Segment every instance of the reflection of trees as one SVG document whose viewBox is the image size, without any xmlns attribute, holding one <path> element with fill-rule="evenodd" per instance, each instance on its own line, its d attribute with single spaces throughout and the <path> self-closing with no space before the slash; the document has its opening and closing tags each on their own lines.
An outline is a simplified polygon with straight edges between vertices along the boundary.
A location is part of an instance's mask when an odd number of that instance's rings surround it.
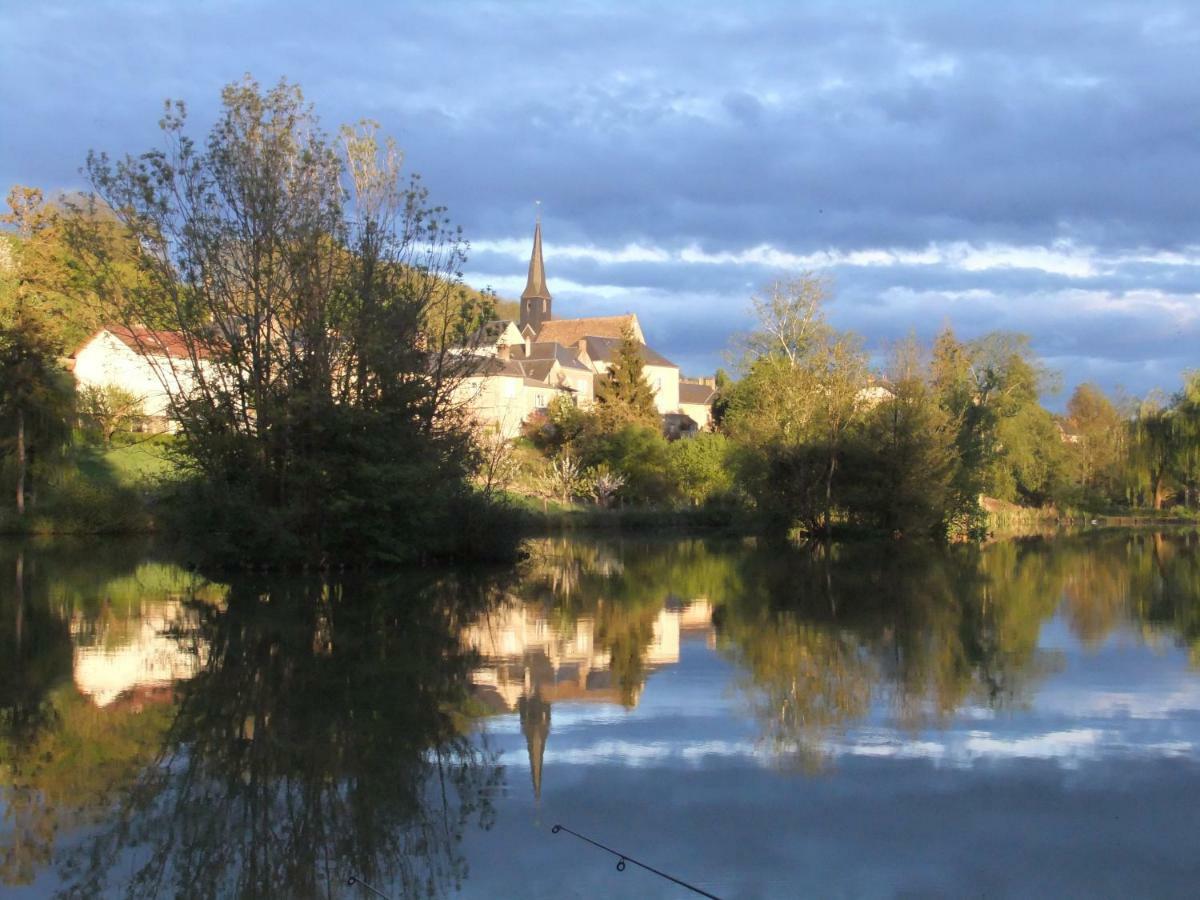
<svg viewBox="0 0 1200 900">
<path fill-rule="evenodd" d="M 490 752 L 468 739 L 464 712 L 471 658 L 460 650 L 457 632 L 491 595 L 484 585 L 465 580 L 375 580 L 369 583 L 302 580 L 235 583 L 224 612 L 206 605 L 195 641 L 207 644 L 207 662 L 197 677 L 179 688 L 180 704 L 159 761 L 130 793 L 113 823 L 68 864 L 73 891 L 87 895 L 102 892 L 116 871 L 134 871 L 125 889 L 133 896 L 303 896 L 336 894 L 348 875 L 402 892 L 435 895 L 462 882 L 467 869 L 457 846 L 468 821 L 490 825 L 492 811 L 488 794 L 501 777 Z"/>
<path fill-rule="evenodd" d="M 624 704 L 630 706 L 637 702 L 647 677 L 646 653 L 653 637 L 654 624 L 665 604 L 672 599 L 688 600 L 726 595 L 731 591 L 731 579 L 737 579 L 738 546 L 722 541 L 680 540 L 632 540 L 586 541 L 559 539 L 533 542 L 531 558 L 523 573 L 519 594 L 526 602 L 542 602 L 549 618 L 560 632 L 571 632 L 579 619 L 591 619 L 595 624 L 595 644 L 609 653 L 612 676 Z"/>
<path fill-rule="evenodd" d="M 1054 612 L 1058 595 L 1045 576 L 1044 556 L 1035 546 L 1013 542 L 988 549 L 869 545 L 807 548 L 766 548 L 744 556 L 742 591 L 728 600 L 721 611 L 719 645 L 746 671 L 748 695 L 769 746 L 809 767 L 820 763 L 823 744 L 833 732 L 866 716 L 874 697 L 889 701 L 898 722 L 907 729 L 942 720 L 972 699 L 994 708 L 1020 702 L 1033 678 L 1045 671 L 1046 661 L 1036 652 L 1039 625 Z"/>
<path fill-rule="evenodd" d="M 12 575 L 12 590 L 3 592 L 0 604 L 0 780 L 6 823 L 0 838 L 0 884 L 23 884 L 31 882 L 37 867 L 48 863 L 53 850 L 55 822 L 42 800 L 36 781 L 39 758 L 26 751 L 56 720 L 51 694 L 56 686 L 71 679 L 71 643 L 66 624 L 52 616 L 39 604 L 29 602 L 25 552 L 18 551 L 3 567 Z"/>
<path fill-rule="evenodd" d="M 1131 567 L 1137 576 L 1133 592 L 1133 611 L 1135 616 L 1151 627 L 1169 632 L 1180 645 L 1188 648 L 1193 666 L 1200 666 L 1200 533 L 1141 535 L 1138 543 L 1129 545 L 1128 554 L 1141 564 Z"/>
<path fill-rule="evenodd" d="M 732 620 L 725 634 L 736 660 L 745 672 L 743 682 L 753 703 L 753 713 L 763 729 L 763 739 L 774 752 L 795 758 L 803 768 L 812 768 L 820 762 L 819 744 L 829 731 L 868 712 L 872 685 L 879 674 L 875 663 L 851 635 L 800 621 L 794 616 L 778 613 L 750 621 Z"/>
<path fill-rule="evenodd" d="M 720 646 L 746 670 L 751 698 L 767 742 L 777 749 L 791 748 L 804 763 L 812 764 L 829 732 L 863 717 L 874 695 L 889 701 L 898 722 L 909 729 L 942 720 L 970 701 L 995 709 L 1024 703 L 1033 684 L 1059 663 L 1055 656 L 1038 651 L 1039 628 L 1060 606 L 1074 633 L 1086 644 L 1097 645 L 1131 615 L 1176 636 L 1200 662 L 1200 535 L 1113 531 L 1068 538 L 1003 541 L 981 549 L 860 546 L 764 550 L 744 556 L 741 592 L 729 598 L 720 615 Z"/>
</svg>

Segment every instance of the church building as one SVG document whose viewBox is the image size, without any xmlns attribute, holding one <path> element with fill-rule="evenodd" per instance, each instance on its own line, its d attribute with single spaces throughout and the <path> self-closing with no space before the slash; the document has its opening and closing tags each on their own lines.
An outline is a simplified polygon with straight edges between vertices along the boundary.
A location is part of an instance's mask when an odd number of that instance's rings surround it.
<svg viewBox="0 0 1200 900">
<path fill-rule="evenodd" d="M 645 377 L 653 391 L 666 434 L 675 438 L 710 428 L 712 398 L 715 393 L 711 380 L 681 378 L 679 367 L 647 345 L 637 314 L 578 318 L 554 318 L 553 299 L 546 283 L 540 219 L 535 226 L 526 287 L 521 295 L 519 320 L 496 320 L 483 325 L 468 342 L 470 352 L 483 358 L 463 387 L 464 397 L 478 422 L 498 428 L 506 437 L 516 437 L 526 419 L 544 410 L 556 396 L 567 396 L 583 409 L 594 403 L 596 379 L 604 377 L 612 363 L 625 331 L 630 330 L 639 346 Z"/>
</svg>

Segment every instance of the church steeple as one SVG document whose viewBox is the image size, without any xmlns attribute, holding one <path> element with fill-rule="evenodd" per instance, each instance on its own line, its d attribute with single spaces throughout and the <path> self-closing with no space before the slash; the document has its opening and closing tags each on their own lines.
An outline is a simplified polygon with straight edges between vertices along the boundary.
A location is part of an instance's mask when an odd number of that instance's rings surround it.
<svg viewBox="0 0 1200 900">
<path fill-rule="evenodd" d="M 519 327 L 523 332 L 527 324 L 536 333 L 544 322 L 552 318 L 551 307 L 552 299 L 546 283 L 542 249 L 540 213 L 535 226 L 532 252 L 530 262 L 526 287 L 521 296 Z"/>
</svg>

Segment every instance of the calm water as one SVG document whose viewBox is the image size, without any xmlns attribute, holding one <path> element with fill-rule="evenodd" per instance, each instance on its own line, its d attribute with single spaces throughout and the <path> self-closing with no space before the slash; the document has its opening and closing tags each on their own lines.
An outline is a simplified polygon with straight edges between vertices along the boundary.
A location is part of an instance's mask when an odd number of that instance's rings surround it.
<svg viewBox="0 0 1200 900">
<path fill-rule="evenodd" d="M 687 897 L 687 892 L 550 827 L 558 822 L 722 897 L 1063 896 L 1197 896 L 1200 872 L 1200 534 L 1103 533 L 936 551 L 862 545 L 812 550 L 768 548 L 751 542 L 556 540 L 535 542 L 529 563 L 513 572 L 208 581 L 134 544 L 0 545 L 0 892 L 7 896 L 374 896 L 345 880 L 354 874 L 391 897 Z"/>
</svg>

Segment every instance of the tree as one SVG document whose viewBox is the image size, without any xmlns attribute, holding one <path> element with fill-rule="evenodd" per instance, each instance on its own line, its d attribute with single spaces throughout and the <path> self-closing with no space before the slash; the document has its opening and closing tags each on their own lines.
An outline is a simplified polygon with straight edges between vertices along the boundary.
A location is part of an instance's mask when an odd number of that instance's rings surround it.
<svg viewBox="0 0 1200 900">
<path fill-rule="evenodd" d="M 728 441 L 723 434 L 716 433 L 701 433 L 691 438 L 670 443 L 669 462 L 671 474 L 684 497 L 694 505 L 702 504 L 710 498 L 725 492 L 731 488 L 731 475 L 728 461 L 730 450 Z"/>
<path fill-rule="evenodd" d="M 1073 478 L 1085 495 L 1097 496 L 1109 500 L 1119 498 L 1120 469 L 1125 453 L 1126 423 L 1115 406 L 1097 385 L 1086 383 L 1078 386 L 1068 402 L 1065 421 L 1074 471 Z"/>
<path fill-rule="evenodd" d="M 1145 500 L 1156 510 L 1162 509 L 1169 491 L 1169 483 L 1176 450 L 1176 446 L 1172 411 L 1157 394 L 1151 394 L 1142 402 L 1132 426 L 1132 437 L 1131 460 L 1138 482 L 1138 486 Z"/>
<path fill-rule="evenodd" d="M 830 531 L 837 500 L 834 489 L 839 463 L 850 431 L 859 423 L 866 409 L 861 393 L 867 384 L 866 359 L 854 336 L 835 332 L 824 324 L 820 305 L 827 296 L 827 282 L 807 272 L 789 281 L 772 283 L 754 302 L 759 327 L 745 339 L 744 378 L 731 388 L 724 423 L 725 431 L 748 450 L 741 454 L 738 468 L 743 486 L 786 531 L 794 521 L 803 521 L 810 530 Z"/>
<path fill-rule="evenodd" d="M 82 217 L 93 236 L 93 251 L 106 257 L 113 289 L 128 292 L 139 290 L 135 249 L 128 234 L 114 217 L 99 209 L 86 213 L 70 198 L 46 199 L 40 189 L 18 185 L 11 189 L 7 199 L 9 210 L 0 220 L 16 228 L 9 242 L 12 251 L 11 289 L 0 294 L 0 310 L 11 317 L 19 305 L 36 311 L 48 335 L 65 349 L 72 349 L 103 324 L 103 308 L 95 294 L 90 276 L 72 245 L 71 237 L 76 225 L 75 215 Z"/>
<path fill-rule="evenodd" d="M 625 484 L 625 478 L 622 474 L 615 472 L 604 462 L 598 466 L 587 470 L 585 474 L 589 492 L 599 506 L 606 508 L 611 506 L 617 494 Z"/>
<path fill-rule="evenodd" d="M 1064 477 L 1065 454 L 1055 421 L 1039 402 L 1039 394 L 1053 387 L 1054 377 L 1033 356 L 1027 336 L 996 331 L 964 345 L 947 327 L 934 343 L 932 367 L 933 385 L 938 401 L 956 425 L 958 451 L 962 461 L 957 489 L 964 500 L 984 494 L 1006 500 L 1023 499 L 1037 504 L 1053 498 Z"/>
<path fill-rule="evenodd" d="M 1184 504 L 1194 509 L 1200 506 L 1200 371 L 1193 371 L 1186 374 L 1183 388 L 1173 399 L 1176 450 L 1175 457 L 1175 471 L 1184 493 Z"/>
<path fill-rule="evenodd" d="M 113 162 L 105 154 L 89 154 L 87 170 L 98 197 L 135 238 L 144 290 L 122 291 L 86 217 L 77 215 L 73 243 L 88 265 L 108 318 L 125 324 L 168 323 L 185 350 L 159 375 L 183 430 L 180 451 L 192 479 L 183 493 L 186 527 L 221 539 L 213 550 L 237 560 L 391 560 L 447 550 L 437 535 L 461 535 L 475 502 L 468 483 L 474 455 L 454 390 L 468 369 L 454 347 L 465 243 L 416 176 L 402 180 L 400 151 L 370 123 L 342 129 L 338 143 L 328 136 L 298 88 L 283 82 L 266 92 L 249 77 L 222 90 L 222 111 L 205 144 L 188 137 L 184 105 L 169 103 L 161 123 L 167 148 Z M 163 339 L 153 330 L 133 329 L 148 350 Z"/>
<path fill-rule="evenodd" d="M 828 301 L 830 293 L 830 280 L 825 276 L 806 270 L 790 278 L 771 281 L 750 299 L 758 329 L 745 338 L 746 353 L 751 359 L 780 356 L 795 368 L 827 330 L 823 315 L 823 305 Z"/>
<path fill-rule="evenodd" d="M 641 344 L 636 338 L 631 327 L 626 326 L 612 362 L 606 374 L 596 382 L 596 401 L 599 406 L 598 413 L 609 427 L 618 427 L 630 424 L 640 424 L 657 428 L 661 421 L 655 402 L 653 390 L 645 378 Z"/>
<path fill-rule="evenodd" d="M 577 460 L 568 454 L 564 453 L 548 462 L 542 479 L 547 492 L 564 504 L 568 503 L 587 487 L 587 479 L 584 471 Z"/>
<path fill-rule="evenodd" d="M 117 385 L 94 386 L 89 385 L 78 392 L 78 409 L 81 418 L 101 439 L 105 445 L 109 445 L 116 431 L 129 428 L 143 412 L 143 398 Z"/>
<path fill-rule="evenodd" d="M 676 486 L 672 478 L 669 463 L 670 445 L 659 429 L 631 423 L 614 431 L 603 427 L 596 428 L 581 436 L 579 443 L 581 458 L 585 466 L 590 468 L 604 466 L 622 477 L 621 499 L 635 504 L 666 504 L 674 499 Z"/>
<path fill-rule="evenodd" d="M 61 349 L 47 334 L 41 322 L 27 311 L 21 309 L 14 320 L 0 327 L 0 411 L 8 425 L 15 466 L 15 506 L 18 516 L 25 515 L 28 484 L 30 451 L 40 445 L 52 450 L 55 444 L 65 442 L 68 431 L 73 393 L 69 375 L 56 363 Z"/>
<path fill-rule="evenodd" d="M 862 494 L 856 506 L 872 515 L 881 527 L 895 534 L 922 534 L 945 533 L 956 516 L 954 482 L 957 468 L 956 429 L 948 413 L 936 402 L 916 341 L 910 340 L 895 348 L 889 374 L 891 396 L 869 412 L 861 443 L 863 451 L 854 458 L 860 473 L 855 486 Z"/>
</svg>

